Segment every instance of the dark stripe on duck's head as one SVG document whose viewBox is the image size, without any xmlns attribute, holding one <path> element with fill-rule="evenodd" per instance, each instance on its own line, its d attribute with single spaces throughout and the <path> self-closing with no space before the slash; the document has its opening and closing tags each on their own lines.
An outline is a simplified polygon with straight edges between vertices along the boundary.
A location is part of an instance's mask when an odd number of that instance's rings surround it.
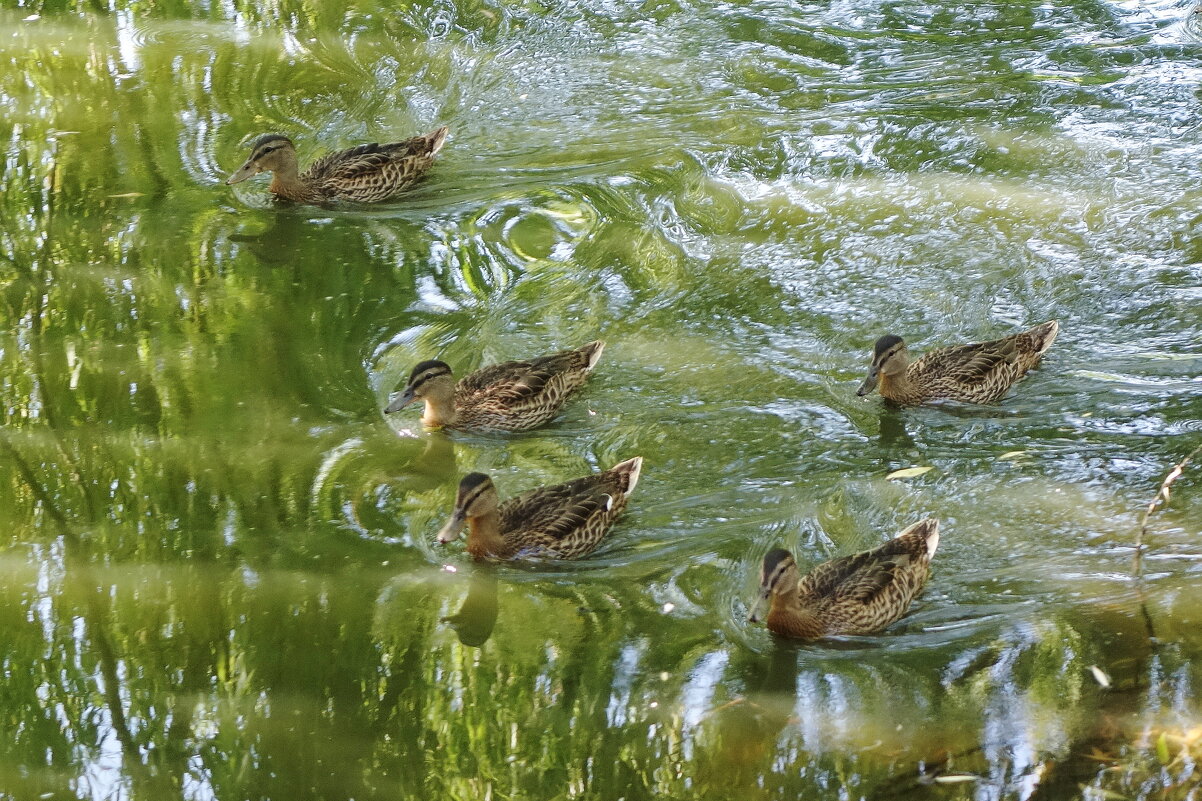
<svg viewBox="0 0 1202 801">
<path fill-rule="evenodd" d="M 475 488 L 490 482 L 490 478 L 486 474 L 475 472 L 467 475 L 461 480 L 459 487 L 459 491 L 461 495 Z"/>
<path fill-rule="evenodd" d="M 431 370 L 435 370 L 431 377 L 435 375 L 451 374 L 451 368 L 446 363 L 436 360 L 429 360 L 419 363 L 412 371 L 408 382 L 412 384 L 425 372 Z"/>
<path fill-rule="evenodd" d="M 493 488 L 491 480 L 485 473 L 470 473 L 462 479 L 459 485 L 456 504 L 460 509 L 467 510 L 478 497 Z"/>
<path fill-rule="evenodd" d="M 874 346 L 874 358 L 879 358 L 896 345 L 902 343 L 903 339 L 895 335 L 884 335 L 877 340 Z"/>
<path fill-rule="evenodd" d="M 272 142 L 284 143 L 291 145 L 293 144 L 289 138 L 283 135 L 277 134 L 267 134 L 261 136 L 252 143 L 251 147 L 252 151 L 256 151 L 261 147 Z"/>
<path fill-rule="evenodd" d="M 778 572 L 781 567 L 793 564 L 793 558 L 790 552 L 783 549 L 778 548 L 770 551 L 764 558 L 762 573 L 762 578 L 763 582 L 767 582 L 772 576 Z"/>
</svg>

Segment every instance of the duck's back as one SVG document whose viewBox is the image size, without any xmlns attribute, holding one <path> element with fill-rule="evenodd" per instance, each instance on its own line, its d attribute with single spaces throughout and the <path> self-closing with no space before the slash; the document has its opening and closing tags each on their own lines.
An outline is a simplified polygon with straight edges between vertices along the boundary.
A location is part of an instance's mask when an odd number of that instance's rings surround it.
<svg viewBox="0 0 1202 801">
<path fill-rule="evenodd" d="M 356 202 L 378 202 L 389 198 L 408 187 L 429 169 L 435 156 L 444 143 L 447 131 L 445 127 L 436 131 L 399 142 L 383 144 L 371 143 L 330 154 L 314 162 L 301 176 L 301 180 L 311 185 L 331 200 L 344 200 Z"/>
<path fill-rule="evenodd" d="M 508 362 L 488 367 L 465 376 L 456 386 L 455 402 L 458 413 L 457 427 L 508 430 L 518 431 L 538 427 L 554 418 L 567 397 L 584 383 L 599 354 L 598 342 L 582 348 L 564 351 L 525 361 Z"/>
<path fill-rule="evenodd" d="M 506 501 L 499 509 L 501 532 L 507 543 L 513 542 L 515 554 L 571 559 L 580 557 L 594 550 L 607 532 L 611 521 L 625 508 L 627 501 L 626 488 L 621 477 L 607 471 L 561 484 L 529 491 Z"/>
<path fill-rule="evenodd" d="M 901 535 L 877 548 L 831 561 L 817 567 L 801 580 L 798 590 L 802 606 L 811 610 L 819 620 L 827 635 L 874 633 L 898 620 L 907 610 L 914 597 L 921 591 L 929 575 L 929 568 L 933 547 L 929 549 L 927 536 L 921 530 Z"/>
<path fill-rule="evenodd" d="M 908 377 L 913 385 L 923 387 L 930 399 L 943 398 L 978 403 L 986 403 L 998 400 L 1035 365 L 1054 339 L 1058 329 L 1056 322 L 1052 321 L 1026 331 L 996 340 L 934 350 L 922 356 L 909 367 Z"/>
</svg>

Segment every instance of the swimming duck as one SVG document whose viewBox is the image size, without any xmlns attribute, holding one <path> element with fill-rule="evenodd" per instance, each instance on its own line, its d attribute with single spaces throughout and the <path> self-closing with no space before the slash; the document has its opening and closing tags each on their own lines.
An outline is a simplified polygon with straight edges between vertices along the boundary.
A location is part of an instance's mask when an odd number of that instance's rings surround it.
<svg viewBox="0 0 1202 801">
<path fill-rule="evenodd" d="M 872 363 L 867 378 L 857 392 L 858 397 L 868 395 L 876 388 L 886 399 L 902 405 L 910 405 L 943 399 L 975 403 L 988 403 L 998 400 L 1035 365 L 1057 336 L 1059 322 L 1052 320 L 1020 333 L 991 341 L 944 348 L 928 352 L 911 364 L 905 341 L 896 335 L 881 336 L 875 343 Z"/>
<path fill-rule="evenodd" d="M 748 618 L 757 623 L 763 606 L 771 604 L 764 624 L 773 632 L 785 636 L 807 639 L 838 635 L 864 635 L 878 632 L 902 617 L 928 578 L 930 561 L 939 543 L 939 525 L 937 519 L 929 518 L 909 526 L 894 539 L 876 548 L 820 564 L 802 578 L 792 555 L 784 549 L 773 549 L 764 558 L 761 577 L 761 593 Z"/>
<path fill-rule="evenodd" d="M 418 400 L 424 401 L 423 425 L 461 429 L 518 431 L 531 429 L 550 421 L 557 413 L 568 396 L 582 385 L 602 354 L 605 342 L 598 340 L 576 349 L 566 350 L 525 361 L 512 361 L 488 367 L 469 374 L 456 383 L 450 367 L 445 362 L 434 360 L 421 362 L 412 371 L 405 391 L 385 408 L 386 413 L 396 412 Z"/>
<path fill-rule="evenodd" d="M 329 154 L 315 162 L 305 172 L 299 172 L 295 146 L 288 136 L 269 134 L 260 137 L 252 144 L 250 157 L 225 183 L 230 186 L 267 170 L 274 174 L 269 190 L 279 197 L 299 203 L 320 204 L 336 201 L 350 201 L 364 203 L 384 201 L 411 185 L 429 169 L 434 157 L 444 144 L 448 129 L 443 127 L 429 133 L 399 142 L 384 144 L 366 144 Z"/>
<path fill-rule="evenodd" d="M 467 552 L 476 559 L 552 558 L 573 559 L 586 555 L 597 547 L 625 506 L 639 479 L 643 457 L 636 457 L 617 464 L 608 470 L 561 484 L 530 490 L 498 505 L 498 494 L 490 478 L 483 473 L 472 473 L 461 479 L 451 519 L 436 536 L 440 545 L 454 541 L 465 524 L 469 527 Z"/>
</svg>

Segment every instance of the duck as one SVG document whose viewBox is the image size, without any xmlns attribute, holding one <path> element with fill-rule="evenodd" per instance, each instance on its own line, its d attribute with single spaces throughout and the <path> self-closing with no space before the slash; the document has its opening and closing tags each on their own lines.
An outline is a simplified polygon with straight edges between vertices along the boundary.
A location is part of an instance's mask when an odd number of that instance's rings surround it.
<svg viewBox="0 0 1202 801">
<path fill-rule="evenodd" d="M 411 185 L 427 171 L 447 138 L 448 128 L 444 126 L 428 133 L 398 142 L 383 144 L 373 143 L 331 153 L 316 161 L 303 172 L 299 172 L 295 146 L 289 137 L 279 134 L 262 135 L 252 143 L 250 156 L 242 166 L 226 180 L 226 185 L 234 185 L 265 171 L 274 173 L 269 189 L 277 197 L 299 203 L 319 205 L 337 201 L 370 203 L 388 200 Z"/>
<path fill-rule="evenodd" d="M 424 361 L 414 367 L 403 392 L 385 408 L 385 413 L 395 413 L 420 400 L 424 402 L 423 423 L 426 427 L 481 431 L 524 431 L 540 426 L 554 418 L 567 398 L 583 384 L 601 356 L 606 343 L 598 340 L 575 349 L 569 349 L 524 361 L 511 361 L 487 367 L 469 374 L 456 382 L 449 365 L 439 360 Z"/>
<path fill-rule="evenodd" d="M 624 509 L 639 480 L 643 458 L 635 457 L 619 463 L 607 470 L 560 484 L 532 489 L 499 504 L 497 489 L 488 475 L 476 472 L 465 476 L 459 484 L 455 505 L 450 520 L 438 533 L 437 541 L 444 545 L 457 540 L 465 524 L 469 529 L 466 550 L 475 559 L 509 560 L 514 559 L 576 559 L 593 551 L 605 537 L 617 517 Z"/>
<path fill-rule="evenodd" d="M 749 615 L 749 622 L 758 623 L 765 605 L 770 609 L 763 621 L 770 631 L 783 636 L 811 640 L 840 635 L 867 635 L 877 633 L 903 616 L 928 579 L 930 563 L 939 542 L 939 521 L 934 518 L 927 518 L 911 525 L 891 540 L 873 549 L 820 564 L 803 577 L 791 552 L 775 548 L 764 557 L 761 575 L 760 594 Z"/>
<path fill-rule="evenodd" d="M 863 398 L 876 388 L 885 399 L 901 405 L 913 405 L 944 399 L 972 403 L 990 403 L 999 399 L 1036 364 L 1058 335 L 1058 321 L 1052 320 L 1016 334 L 990 341 L 943 348 L 928 352 L 912 363 L 905 341 L 897 335 L 884 335 L 875 342 L 872 363 L 867 377 L 856 393 Z"/>
</svg>

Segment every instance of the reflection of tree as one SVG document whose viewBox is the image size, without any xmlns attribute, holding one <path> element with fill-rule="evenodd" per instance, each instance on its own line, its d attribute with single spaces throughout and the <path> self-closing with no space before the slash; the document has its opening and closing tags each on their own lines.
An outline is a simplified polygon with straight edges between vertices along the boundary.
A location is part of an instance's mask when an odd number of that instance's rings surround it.
<svg viewBox="0 0 1202 801">
<path fill-rule="evenodd" d="M 366 281 L 327 254 L 359 262 L 365 235 L 355 224 L 317 229 L 295 214 L 265 214 L 274 227 L 255 244 L 235 241 L 236 218 L 210 210 L 212 200 L 178 185 L 196 128 L 173 116 L 181 108 L 195 121 L 214 114 L 214 98 L 180 96 L 201 81 L 172 77 L 206 68 L 209 54 L 144 47 L 140 86 L 120 82 L 111 19 L 87 18 L 98 49 L 54 53 L 37 41 L 5 49 L 4 91 L 29 77 L 40 116 L 18 114 L 20 144 L 3 171 L 0 302 L 7 322 L 0 361 L 6 427 L 0 445 L 0 484 L 14 555 L 36 561 L 40 570 L 21 576 L 22 592 L 4 595 L 6 641 L 0 660 L 35 670 L 16 670 L 5 688 L 5 713 L 20 721 L 0 738 L 0 787 L 22 796 L 111 794 L 100 782 L 117 780 L 136 798 L 179 797 L 182 783 L 230 786 L 229 797 L 249 795 L 263 769 L 284 777 L 297 792 L 267 788 L 283 797 L 309 797 L 310 788 L 329 785 L 322 795 L 341 796 L 347 785 L 337 725 L 304 740 L 314 752 L 309 770 L 297 770 L 295 712 L 359 731 L 364 707 L 361 680 L 375 660 L 370 647 L 351 648 L 366 660 L 329 659 L 365 637 L 374 590 L 369 580 L 357 594 L 335 594 L 335 606 L 319 600 L 328 577 L 283 588 L 278 580 L 259 587 L 258 571 L 311 569 L 346 558 L 336 526 L 314 516 L 311 487 L 324 451 L 345 435 L 328 427 L 330 418 L 371 422 L 364 448 L 382 452 L 394 447 L 394 438 L 376 424 L 376 402 L 364 389 L 362 358 L 386 307 L 402 310 L 413 296 L 412 277 L 393 268 L 407 256 L 393 245 L 377 248 Z M 154 201 L 106 196 L 138 190 Z M 265 693 L 273 699 L 270 713 L 255 709 Z M 103 769 L 109 778 L 74 779 Z M 406 224 L 393 220 L 388 241 Z M 264 252 L 278 257 L 262 270 Z M 395 241 L 421 242 L 419 233 Z"/>
<path fill-rule="evenodd" d="M 454 347 L 476 359 L 517 356 L 491 340 L 602 328 L 621 305 L 645 346 L 645 372 L 663 370 L 662 330 L 710 347 L 725 382 L 731 350 L 711 343 L 710 320 L 741 317 L 755 338 L 760 325 L 808 335 L 818 319 L 795 324 L 796 299 L 727 242 L 704 266 L 688 255 L 700 229 L 734 234 L 749 224 L 742 194 L 712 177 L 704 159 L 673 139 L 663 159 L 621 187 L 604 179 L 631 166 L 629 129 L 603 154 L 587 146 L 548 154 L 491 197 L 444 171 L 432 194 L 459 180 L 455 202 L 364 213 L 273 207 L 215 184 L 241 136 L 267 128 L 296 133 L 305 149 L 378 137 L 455 103 L 480 108 L 465 61 L 501 57 L 467 47 L 521 31 L 544 10 L 483 2 L 351 5 L 292 0 L 229 6 L 119 3 L 120 16 L 35 3 L 51 25 L 11 26 L 0 69 L 7 162 L 0 180 L 0 414 L 0 514 L 4 520 L 0 709 L 0 792 L 15 797 L 128 797 L 307 798 L 742 798 L 930 792 L 919 764 L 976 773 L 990 797 L 1062 797 L 1097 775 L 1097 754 L 1131 741 L 1132 724 L 1191 711 L 1184 699 L 1201 678 L 1189 648 L 1149 649 L 1124 600 L 1095 612 L 1095 599 L 1004 613 L 966 634 L 906 631 L 846 647 L 746 644 L 709 586 L 671 615 L 648 599 L 698 567 L 687 560 L 669 578 L 642 567 L 644 542 L 609 564 L 509 574 L 467 595 L 479 613 L 468 637 L 438 623 L 460 595 L 421 577 L 432 561 L 423 524 L 445 511 L 457 474 L 500 451 L 526 475 L 577 474 L 582 453 L 567 437 L 497 443 L 433 435 L 399 441 L 380 419 L 374 360 L 399 331 L 421 331 L 407 357 Z M 737 466 L 688 453 L 696 478 L 735 493 L 796 421 L 731 425 L 726 419 L 700 435 L 743 459 Z M 818 263 L 850 241 L 810 210 L 759 203 L 764 245 L 811 238 Z M 795 391 L 793 379 L 751 367 L 722 401 L 767 405 Z M 1107 693 L 1088 683 L 1087 665 L 1123 653 Z M 688 499 L 659 514 L 681 533 L 700 528 Z M 661 421 L 701 426 L 694 409 L 663 396 Z M 546 187 L 552 158 L 582 170 L 569 186 Z M 898 169 L 916 156 L 897 136 L 880 151 Z M 888 414 L 880 423 L 886 450 L 910 441 Z M 609 25 L 595 7 L 562 7 L 585 25 Z M 626 451 L 628 431 L 609 430 L 599 448 Z M 885 8 L 886 23 L 911 29 L 905 4 Z M 1151 777 L 1122 791 L 1149 798 L 1161 789 Z M 704 135 L 729 135 L 705 113 L 694 123 Z M 731 526 L 732 553 L 744 549 L 747 533 Z M 1005 10 L 1027 30 L 1032 8 Z M 234 28 L 251 32 L 251 46 L 233 41 Z M 715 570 L 715 587 L 742 580 Z M 571 262 L 550 256 L 569 242 Z M 734 165 L 756 179 L 763 165 Z"/>
</svg>

